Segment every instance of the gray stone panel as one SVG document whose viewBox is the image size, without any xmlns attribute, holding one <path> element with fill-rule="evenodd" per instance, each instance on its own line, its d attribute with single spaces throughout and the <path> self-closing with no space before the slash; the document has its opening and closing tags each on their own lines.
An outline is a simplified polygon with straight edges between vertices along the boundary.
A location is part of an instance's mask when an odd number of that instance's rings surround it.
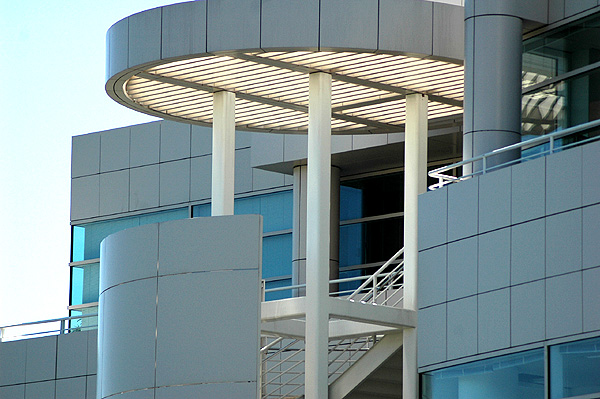
<svg viewBox="0 0 600 399">
<path fill-rule="evenodd" d="M 260 0 L 208 0 L 207 52 L 224 50 L 241 49 L 256 49 L 260 48 Z"/>
<path fill-rule="evenodd" d="M 87 357 L 88 361 L 87 370 L 87 374 L 97 374 L 98 352 L 98 330 L 92 330 L 87 332 L 88 338 L 88 344 Z M 95 395 L 95 388 L 94 393 Z"/>
<path fill-rule="evenodd" d="M 255 382 L 234 382 L 230 383 L 222 383 L 167 387 L 163 387 L 156 389 L 156 399 L 169 399 L 192 398 L 230 399 L 243 399 L 254 398 L 256 395 L 257 387 Z"/>
<path fill-rule="evenodd" d="M 285 174 L 274 172 L 266 171 L 259 169 L 252 169 L 252 189 L 256 191 L 256 190 L 260 190 L 283 186 L 285 184 L 284 179 Z"/>
<path fill-rule="evenodd" d="M 593 268 L 595 269 L 584 270 L 583 273 L 583 330 L 585 332 L 597 330 L 600 330 L 600 288 L 600 268 Z"/>
<path fill-rule="evenodd" d="M 419 195 L 419 221 L 418 235 L 419 249 L 429 248 L 447 242 L 448 198 L 448 189 L 445 187 Z"/>
<path fill-rule="evenodd" d="M 85 398 L 88 399 L 96 399 L 97 381 L 97 376 L 95 375 L 91 375 L 86 377 L 86 394 Z"/>
<path fill-rule="evenodd" d="M 235 194 L 250 192 L 252 191 L 252 169 L 250 165 L 251 151 L 248 147 L 248 149 L 235 150 L 235 175 L 234 179 L 235 189 Z"/>
<path fill-rule="evenodd" d="M 510 227 L 485 234 L 479 236 L 479 245 L 478 252 L 479 256 L 478 267 L 478 292 L 484 292 L 501 288 L 506 287 L 510 285 L 511 241 L 511 232 Z"/>
<path fill-rule="evenodd" d="M 212 129 L 206 126 L 202 126 L 192 125 L 191 130 L 191 155 L 192 157 L 208 155 L 212 154 Z"/>
<path fill-rule="evenodd" d="M 157 364 L 156 379 L 157 386 L 188 384 L 202 382 L 243 381 L 256 381 L 258 370 L 257 358 L 259 337 L 259 270 L 249 270 L 225 271 L 187 274 L 161 277 L 158 284 Z M 190 331 L 203 339 L 190 339 L 189 335 Z M 252 258 L 255 263 L 259 259 L 256 253 Z M 228 241 L 229 245 L 236 240 L 231 236 Z M 211 365 L 207 367 L 198 367 L 198 364 Z M 236 252 L 245 247 L 239 246 Z M 228 287 L 225 294 L 223 287 Z"/>
<path fill-rule="evenodd" d="M 100 172 L 104 172 L 124 169 L 129 167 L 130 128 L 122 128 L 105 131 L 100 134 L 100 142 L 101 146 L 100 155 Z"/>
<path fill-rule="evenodd" d="M 236 131 L 235 134 L 235 149 L 250 148 L 252 145 L 252 137 L 254 136 L 254 132 L 240 131 Z"/>
<path fill-rule="evenodd" d="M 331 150 L 332 154 L 345 152 L 353 150 L 352 149 L 353 137 L 350 135 L 332 135 Z M 390 135 L 388 135 L 388 144 L 390 139 L 389 140 Z"/>
<path fill-rule="evenodd" d="M 551 216 L 546 218 L 546 276 L 549 277 L 581 269 L 582 265 L 582 209 L 576 210 Z"/>
<path fill-rule="evenodd" d="M 261 4 L 262 8 L 261 35 L 261 47 L 265 49 L 271 48 L 292 47 L 297 47 L 317 50 L 319 45 L 319 0 L 306 0 L 302 1 L 292 0 L 262 0 Z"/>
<path fill-rule="evenodd" d="M 500 170 L 480 176 L 479 181 L 479 232 L 482 233 L 510 225 L 511 219 L 511 168 L 504 168 Z"/>
<path fill-rule="evenodd" d="M 564 5 L 565 11 L 565 18 L 571 16 L 589 9 L 598 5 L 597 0 L 567 0 Z"/>
<path fill-rule="evenodd" d="M 171 6 L 162 8 L 162 59 L 167 58 L 206 52 L 206 12 L 207 2 L 198 1 L 172 5 Z"/>
<path fill-rule="evenodd" d="M 287 138 L 286 135 L 280 134 L 259 134 L 261 133 L 253 135 L 252 140 L 251 165 L 254 166 L 283 162 L 284 158 L 284 137 Z"/>
<path fill-rule="evenodd" d="M 379 41 L 378 45 L 380 49 L 400 51 L 408 53 L 427 54 L 431 54 L 433 46 L 432 32 L 433 30 L 433 2 L 412 1 L 380 0 L 379 13 Z"/>
<path fill-rule="evenodd" d="M 130 211 L 141 209 L 153 208 L 159 206 L 159 165 L 150 165 L 145 167 L 134 168 L 130 170 L 130 203 L 129 205 Z"/>
<path fill-rule="evenodd" d="M 86 134 L 88 135 L 74 136 L 72 139 L 72 145 L 71 174 L 72 178 L 99 173 L 100 169 L 100 134 Z"/>
<path fill-rule="evenodd" d="M 448 187 L 448 240 L 452 241 L 477 234 L 478 230 L 478 178 L 472 178 L 459 183 L 453 184 Z"/>
<path fill-rule="evenodd" d="M 435 2 L 433 4 L 433 54 L 443 57 L 447 57 L 457 59 L 464 59 L 464 23 L 462 23 L 464 16 L 464 8 Z"/>
<path fill-rule="evenodd" d="M 156 60 L 161 59 L 161 24 L 162 12 L 160 7 L 135 14 L 129 17 L 129 65 L 130 67 Z"/>
<path fill-rule="evenodd" d="M 495 14 L 502 14 L 518 16 L 523 19 L 536 21 L 542 23 L 547 23 L 547 0 L 510 1 L 480 0 L 475 3 L 475 8 L 474 10 L 476 15 Z"/>
<path fill-rule="evenodd" d="M 478 341 L 477 336 L 477 297 L 473 297 L 467 298 L 447 303 L 447 355 L 449 360 L 476 354 Z"/>
<path fill-rule="evenodd" d="M 101 215 L 108 215 L 117 213 L 126 212 L 129 210 L 129 170 L 122 170 L 118 171 L 105 173 L 100 174 L 100 184 L 99 207 L 99 211 Z"/>
<path fill-rule="evenodd" d="M 445 245 L 422 251 L 419 254 L 418 283 L 419 281 L 418 298 L 419 309 L 447 301 L 447 295 L 446 291 L 447 285 L 446 279 L 447 275 L 447 247 Z"/>
<path fill-rule="evenodd" d="M 478 296 L 478 327 L 477 331 L 478 339 L 478 352 L 481 353 L 510 347 L 510 289 L 504 289 L 483 294 Z"/>
<path fill-rule="evenodd" d="M 201 199 L 207 199 L 211 197 L 211 186 L 212 156 L 202 156 L 204 157 L 192 158 L 191 161 L 191 171 L 190 194 L 190 201 L 200 200 Z"/>
<path fill-rule="evenodd" d="M 258 223 L 259 215 L 239 215 L 209 218 L 183 220 L 161 223 L 160 228 L 159 259 L 159 275 L 200 271 L 211 271 L 223 269 L 234 270 L 253 268 L 259 267 L 256 262 L 261 250 L 262 223 Z M 242 252 L 232 248 L 245 248 Z"/>
<path fill-rule="evenodd" d="M 25 383 L 25 365 L 27 357 L 27 341 L 14 341 L 12 342 L 4 342 L 0 343 L 0 385 L 22 384 Z"/>
<path fill-rule="evenodd" d="M 548 0 L 549 14 L 549 23 L 553 23 L 563 19 L 565 16 L 565 0 Z"/>
<path fill-rule="evenodd" d="M 365 134 L 361 135 L 352 135 L 352 149 L 355 150 L 372 147 L 378 146 L 382 146 L 387 144 L 387 135 L 383 134 Z"/>
<path fill-rule="evenodd" d="M 307 135 L 296 135 L 288 134 L 284 136 L 284 147 L 283 149 L 284 161 L 288 161 L 306 159 L 307 157 Z"/>
<path fill-rule="evenodd" d="M 55 389 L 56 381 L 52 380 L 53 381 L 47 381 L 27 384 L 26 389 L 25 395 L 25 399 L 51 399 L 55 398 Z M 4 399 L 4 396 L 0 396 L 1 397 Z"/>
<path fill-rule="evenodd" d="M 576 208 L 582 206 L 582 152 L 580 146 L 548 156 L 546 162 L 546 214 L 552 214 Z"/>
<path fill-rule="evenodd" d="M 418 336 L 418 366 L 421 367 L 445 361 L 447 359 L 446 354 L 446 318 L 446 304 L 436 305 L 419 311 L 419 323 L 424 326 L 428 326 L 428 328 L 421 328 L 417 330 Z"/>
<path fill-rule="evenodd" d="M 102 369 L 100 369 L 102 397 L 125 391 L 150 387 L 154 385 L 155 340 L 156 322 L 156 305 L 157 283 L 156 279 L 146 279 L 125 284 L 114 287 L 101 294 L 104 316 L 100 322 L 102 338 Z M 136 312 L 126 312 L 122 311 L 125 304 Z M 125 326 L 135 326 L 135 328 L 124 329 Z"/>
<path fill-rule="evenodd" d="M 477 272 L 478 248 L 477 237 L 467 239 L 448 244 L 448 300 L 452 300 L 463 297 L 477 294 Z"/>
<path fill-rule="evenodd" d="M 516 346 L 544 340 L 545 336 L 545 282 L 542 280 L 517 286 L 511 287 L 511 345 Z"/>
<path fill-rule="evenodd" d="M 56 336 L 52 336 L 27 340 L 26 382 L 40 381 L 54 379 L 56 375 L 56 350 L 57 340 Z"/>
<path fill-rule="evenodd" d="M 160 161 L 163 162 L 181 159 L 190 157 L 191 151 L 191 125 L 189 125 L 165 120 L 161 122 L 160 147 Z"/>
<path fill-rule="evenodd" d="M 544 278 L 545 274 L 545 219 L 539 219 L 530 222 L 512 226 L 511 247 L 511 284 L 518 284 Z"/>
<path fill-rule="evenodd" d="M 373 1 L 355 0 L 321 0 L 320 27 L 320 49 L 325 50 L 329 48 L 372 49 L 377 49 L 378 29 L 378 2 Z"/>
<path fill-rule="evenodd" d="M 88 364 L 88 336 L 87 332 L 77 332 L 60 336 L 58 337 L 57 372 L 57 378 L 65 378 L 83 376 L 87 374 Z"/>
<path fill-rule="evenodd" d="M 0 386 L 0 397 L 3 399 L 25 399 L 25 384 L 21 385 L 5 386 L 4 387 Z"/>
<path fill-rule="evenodd" d="M 81 219 L 95 217 L 99 215 L 99 175 L 88 176 L 76 178 L 71 180 L 71 220 Z"/>
<path fill-rule="evenodd" d="M 129 18 L 126 18 L 112 25 L 107 34 L 107 72 L 106 77 L 107 79 L 128 68 L 129 38 Z"/>
<path fill-rule="evenodd" d="M 546 338 L 550 339 L 580 333 L 583 331 L 583 323 L 582 316 L 583 312 L 582 297 L 582 276 L 581 272 L 576 272 L 552 278 L 546 279 Z"/>
<path fill-rule="evenodd" d="M 161 206 L 186 202 L 190 201 L 190 159 L 184 159 L 184 160 L 169 162 L 160 164 L 160 204 Z"/>
<path fill-rule="evenodd" d="M 75 399 L 80 398 L 86 398 L 86 377 L 80 377 L 78 378 L 72 378 L 57 380 L 56 383 L 56 398 L 71 398 Z"/>
<path fill-rule="evenodd" d="M 133 230 L 124 230 L 110 235 L 103 241 L 100 274 L 100 293 L 116 285 L 135 280 L 157 276 L 158 244 L 158 224 L 150 224 L 137 227 Z"/>
<path fill-rule="evenodd" d="M 582 179 L 583 185 L 582 190 L 582 200 L 584 206 L 600 202 L 600 141 L 591 143 L 582 147 Z"/>
<path fill-rule="evenodd" d="M 131 126 L 130 149 L 130 166 L 135 167 L 159 163 L 160 141 L 160 123 L 156 122 L 151 123 Z"/>
<path fill-rule="evenodd" d="M 583 268 L 587 268 L 600 266 L 600 236 L 599 232 L 600 224 L 600 205 L 596 205 L 589 207 L 583 208 L 583 236 L 582 240 L 583 260 L 582 264 Z"/>
<path fill-rule="evenodd" d="M 511 208 L 512 212 L 512 223 L 514 224 L 541 217 L 545 215 L 546 203 L 545 173 L 546 157 L 542 157 L 512 167 L 512 204 Z"/>
</svg>

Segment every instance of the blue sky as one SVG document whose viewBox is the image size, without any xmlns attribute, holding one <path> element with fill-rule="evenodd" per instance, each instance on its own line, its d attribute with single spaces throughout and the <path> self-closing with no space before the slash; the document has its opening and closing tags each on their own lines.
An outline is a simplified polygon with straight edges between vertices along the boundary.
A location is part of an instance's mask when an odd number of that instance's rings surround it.
<svg viewBox="0 0 600 399">
<path fill-rule="evenodd" d="M 149 121 L 153 118 L 125 108 L 112 101 L 104 92 L 105 34 L 111 25 L 124 17 L 149 8 L 180 2 L 164 0 L 54 0 L 0 0 L 0 182 L 0 326 L 30 321 L 66 316 L 68 301 L 70 234 L 69 219 L 71 136 Z"/>
</svg>

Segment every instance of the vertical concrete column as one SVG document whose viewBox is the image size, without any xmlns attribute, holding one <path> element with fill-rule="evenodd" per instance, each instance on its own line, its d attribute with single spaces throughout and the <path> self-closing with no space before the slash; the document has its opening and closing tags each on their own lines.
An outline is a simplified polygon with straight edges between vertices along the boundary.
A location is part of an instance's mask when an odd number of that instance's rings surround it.
<svg viewBox="0 0 600 399">
<path fill-rule="evenodd" d="M 330 248 L 330 199 L 331 177 L 331 75 L 319 72 L 310 74 L 309 81 L 308 167 L 307 172 L 307 232 L 306 254 L 307 258 L 306 318 L 305 399 L 322 399 L 328 397 L 328 325 L 329 313 L 327 307 Z"/>
<path fill-rule="evenodd" d="M 293 228 L 292 285 L 306 284 L 306 211 L 307 189 L 307 165 L 294 166 L 293 173 L 294 180 L 293 187 Z M 329 279 L 331 280 L 339 278 L 339 229 L 340 185 L 340 168 L 333 166 L 331 170 L 330 233 L 330 254 Z M 299 288 L 294 290 L 293 296 L 305 296 L 306 292 L 305 288 Z M 330 284 L 329 292 L 338 292 L 338 284 Z"/>
<path fill-rule="evenodd" d="M 521 141 L 522 24 L 522 20 L 511 9 L 511 4 L 506 1 L 493 2 L 476 0 L 465 0 L 465 85 L 464 114 L 463 160 Z M 516 158 L 520 155 L 517 151 L 488 159 L 487 168 Z M 480 170 L 483 166 L 479 163 L 472 166 L 464 167 L 465 174 Z"/>
<path fill-rule="evenodd" d="M 306 224 L 307 174 L 307 165 L 300 165 L 293 168 L 293 224 L 292 237 L 293 245 L 292 250 L 293 254 L 292 259 L 292 285 L 306 284 Z M 294 296 L 302 296 L 306 295 L 306 288 L 294 289 Z"/>
<path fill-rule="evenodd" d="M 428 121 L 428 99 L 426 95 L 414 94 L 406 96 L 405 160 L 404 185 L 404 295 L 404 307 L 411 310 L 418 310 L 417 302 L 418 248 L 418 195 L 425 192 L 427 188 L 427 143 Z M 417 399 L 419 391 L 417 364 L 417 336 L 416 329 L 406 329 L 403 335 L 403 399 Z"/>
<path fill-rule="evenodd" d="M 212 160 L 212 199 L 211 216 L 234 215 L 234 192 L 235 138 L 235 94 L 231 92 L 223 91 L 213 93 L 213 137 Z"/>
</svg>

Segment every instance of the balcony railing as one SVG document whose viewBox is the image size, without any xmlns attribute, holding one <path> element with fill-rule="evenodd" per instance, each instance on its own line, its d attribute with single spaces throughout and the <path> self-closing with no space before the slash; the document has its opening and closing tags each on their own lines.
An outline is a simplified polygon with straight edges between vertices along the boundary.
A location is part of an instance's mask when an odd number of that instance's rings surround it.
<svg viewBox="0 0 600 399">
<path fill-rule="evenodd" d="M 91 330 L 97 329 L 97 314 L 83 315 L 31 322 L 0 327 L 0 342 L 18 340 L 53 335 L 67 334 L 73 332 Z"/>
</svg>

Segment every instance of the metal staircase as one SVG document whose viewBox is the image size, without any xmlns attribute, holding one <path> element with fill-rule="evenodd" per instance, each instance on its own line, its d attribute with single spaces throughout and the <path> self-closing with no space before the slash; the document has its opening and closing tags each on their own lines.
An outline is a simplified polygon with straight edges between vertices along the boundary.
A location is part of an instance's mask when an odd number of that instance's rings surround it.
<svg viewBox="0 0 600 399">
<path fill-rule="evenodd" d="M 330 319 L 329 362 L 329 399 L 347 399 L 378 398 L 387 399 L 402 398 L 402 327 L 387 326 L 385 320 L 373 323 L 372 328 L 365 328 L 369 323 L 363 315 L 357 323 L 343 317 Z M 262 337 L 260 385 L 260 398 L 265 399 L 303 399 L 304 389 L 304 339 L 300 336 L 303 325 L 302 314 L 297 311 L 295 315 L 280 318 L 290 325 L 282 329 L 280 333 Z M 333 293 L 332 301 L 341 301 L 353 303 L 353 307 L 359 306 L 368 313 L 393 308 L 398 312 L 402 310 L 403 298 L 403 249 L 401 249 L 351 293 Z M 277 329 L 273 326 L 267 327 L 271 318 L 263 321 L 266 330 L 271 331 Z M 342 326 L 340 336 L 335 336 L 336 326 Z M 284 301 L 299 301 L 304 298 L 292 298 Z"/>
</svg>

